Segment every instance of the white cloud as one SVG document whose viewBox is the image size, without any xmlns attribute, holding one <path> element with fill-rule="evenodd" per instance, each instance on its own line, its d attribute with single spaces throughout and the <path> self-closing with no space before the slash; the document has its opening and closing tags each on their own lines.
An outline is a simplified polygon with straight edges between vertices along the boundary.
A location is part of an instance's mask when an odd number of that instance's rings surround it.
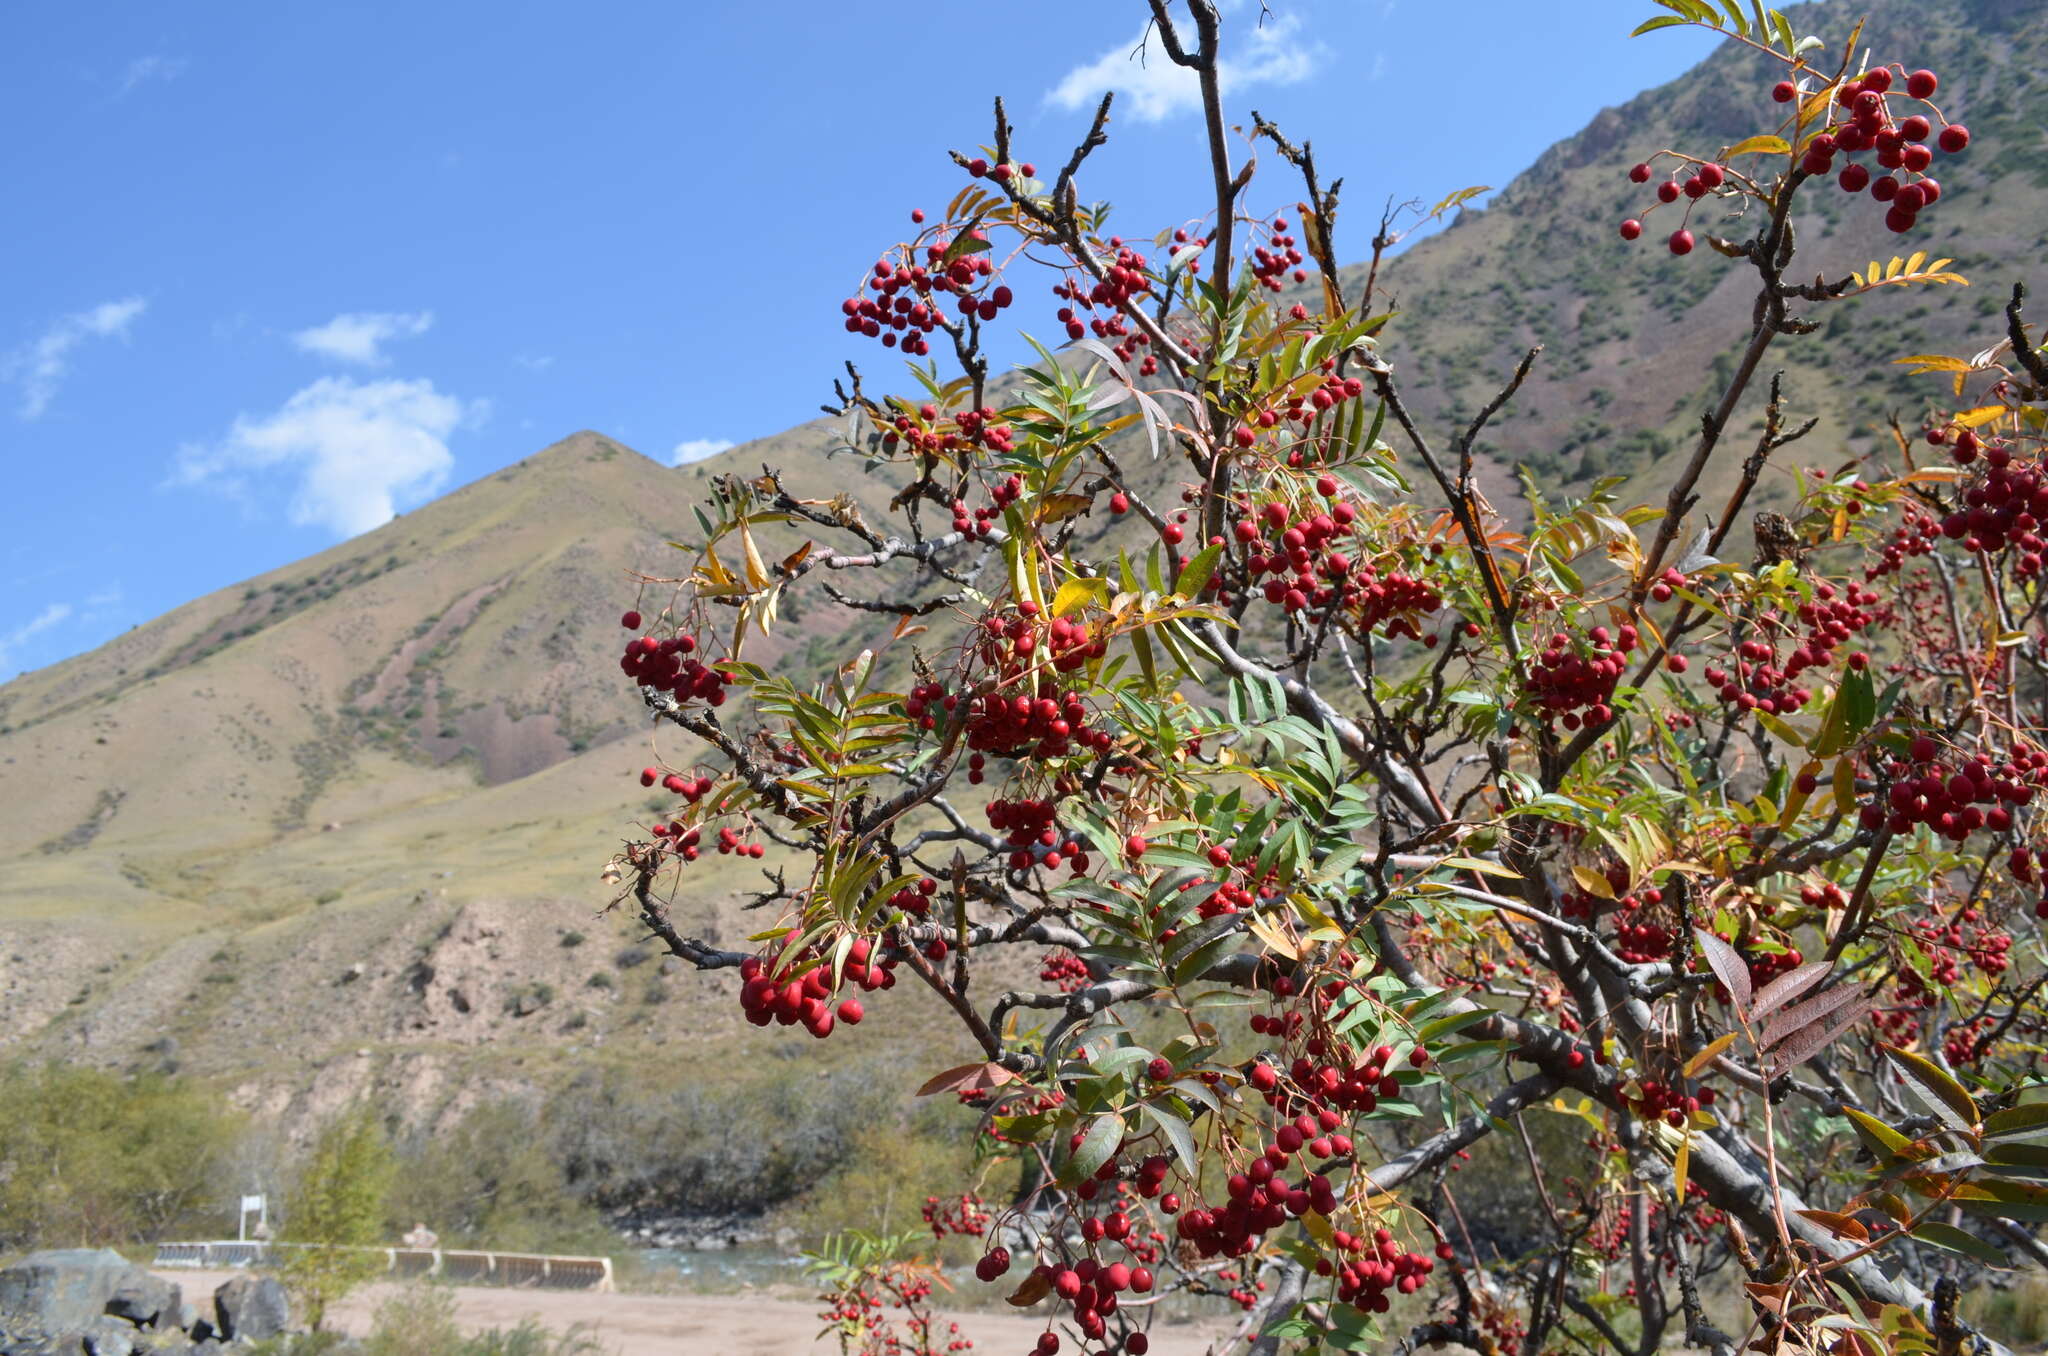
<svg viewBox="0 0 2048 1356">
<path fill-rule="evenodd" d="M 72 615 L 73 609 L 69 604 L 58 602 L 49 604 L 36 617 L 0 635 L 0 679 L 11 677 L 20 672 L 12 658 L 14 650 L 39 634 L 65 621 Z"/>
<path fill-rule="evenodd" d="M 680 465 L 705 459 L 725 451 L 736 445 L 732 440 L 701 438 L 686 440 L 677 444 L 671 453 L 671 465 Z"/>
<path fill-rule="evenodd" d="M 239 491 L 253 473 L 283 471 L 298 477 L 288 512 L 294 523 L 321 525 L 346 538 L 388 522 L 400 508 L 422 502 L 442 487 L 454 462 L 445 440 L 459 427 L 482 422 L 489 405 L 437 392 L 430 381 L 387 379 L 360 383 L 345 377 L 324 377 L 294 394 L 274 413 L 258 417 L 239 415 L 226 437 L 214 446 L 188 445 L 180 449 L 175 480 L 190 484 L 212 482 Z"/>
<path fill-rule="evenodd" d="M 131 325 L 147 308 L 145 299 L 130 296 L 61 317 L 36 339 L 0 358 L 0 377 L 17 384 L 21 394 L 20 417 L 35 420 L 47 410 L 69 370 L 71 352 L 85 340 L 111 337 L 125 340 Z"/>
<path fill-rule="evenodd" d="M 556 358 L 551 355 L 527 355 L 522 354 L 514 356 L 512 360 L 514 364 L 527 370 L 537 372 L 546 370 L 554 364 Z"/>
<path fill-rule="evenodd" d="M 1198 78 L 1193 70 L 1174 64 L 1148 27 L 1139 38 L 1106 51 L 1096 59 L 1072 70 L 1046 95 L 1048 101 L 1069 111 L 1094 105 L 1108 89 L 1118 92 L 1120 108 L 1142 122 L 1157 122 L 1174 115 L 1201 109 Z M 1240 54 L 1223 56 L 1217 77 L 1224 96 L 1254 85 L 1296 84 L 1313 74 L 1325 50 L 1319 44 L 1299 38 L 1299 21 L 1288 16 L 1244 28 L 1228 35 Z"/>
<path fill-rule="evenodd" d="M 188 63 L 184 58 L 158 54 L 150 54 L 132 59 L 124 71 L 115 94 L 116 98 L 124 97 L 141 85 L 153 80 L 172 81 L 186 70 Z"/>
<path fill-rule="evenodd" d="M 432 312 L 412 313 L 346 313 L 338 315 L 323 325 L 299 331 L 292 335 L 293 342 L 300 350 L 343 362 L 375 367 L 384 365 L 389 361 L 380 348 L 385 342 L 422 335 L 432 326 Z"/>
</svg>

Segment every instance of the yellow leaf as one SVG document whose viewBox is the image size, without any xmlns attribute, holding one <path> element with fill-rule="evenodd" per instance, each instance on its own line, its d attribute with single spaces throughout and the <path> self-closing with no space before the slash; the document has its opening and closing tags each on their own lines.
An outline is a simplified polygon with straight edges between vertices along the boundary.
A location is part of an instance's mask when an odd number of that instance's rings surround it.
<svg viewBox="0 0 2048 1356">
<path fill-rule="evenodd" d="M 1584 866 L 1572 866 L 1571 874 L 1582 889 L 1598 898 L 1610 900 L 1615 898 L 1613 889 L 1604 874 Z"/>
<path fill-rule="evenodd" d="M 1969 362 L 1961 358 L 1930 354 L 1916 354 L 1894 359 L 1894 364 L 1917 364 L 1910 376 L 1932 371 L 1964 373 L 1974 370 Z"/>
<path fill-rule="evenodd" d="M 1454 856 L 1443 859 L 1440 865 L 1444 867 L 1466 870 L 1511 879 L 1523 879 L 1519 873 L 1501 864 L 1481 859 L 1462 856 Z"/>
<path fill-rule="evenodd" d="M 751 588 L 758 589 L 766 588 L 771 579 L 746 520 L 741 519 L 739 528 L 745 559 L 747 581 Z"/>
<path fill-rule="evenodd" d="M 1723 155 L 1723 160 L 1744 154 L 1779 153 L 1789 153 L 1791 147 L 1782 137 L 1767 134 L 1748 137 L 1728 148 Z"/>
<path fill-rule="evenodd" d="M 1248 929 L 1274 952 L 1298 960 L 1302 952 L 1300 944 L 1285 934 L 1267 918 L 1255 915 L 1247 925 Z"/>
<path fill-rule="evenodd" d="M 1675 1202 L 1682 1204 L 1685 1198 L 1689 1163 L 1690 1136 L 1680 1142 L 1675 1156 L 1673 1172 Z"/>
<path fill-rule="evenodd" d="M 1975 428 L 1991 422 L 2007 414 L 2006 406 L 2000 405 L 1984 405 L 1954 415 L 1951 422 L 1965 428 Z"/>
<path fill-rule="evenodd" d="M 1076 577 L 1063 582 L 1056 593 L 1051 610 L 1053 617 L 1065 616 L 1085 606 L 1092 600 L 1099 603 L 1109 595 L 1109 585 L 1105 579 Z"/>
<path fill-rule="evenodd" d="M 1686 1078 L 1693 1078 L 1715 1058 L 1727 1049 L 1735 1040 L 1737 1033 L 1730 1031 L 1717 1038 L 1707 1046 L 1694 1054 L 1684 1065 L 1684 1073 Z"/>
</svg>

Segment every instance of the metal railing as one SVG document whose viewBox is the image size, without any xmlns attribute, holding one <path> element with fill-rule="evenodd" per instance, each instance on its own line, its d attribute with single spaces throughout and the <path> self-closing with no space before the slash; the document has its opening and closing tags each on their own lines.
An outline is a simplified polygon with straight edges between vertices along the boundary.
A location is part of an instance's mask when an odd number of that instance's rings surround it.
<svg viewBox="0 0 2048 1356">
<path fill-rule="evenodd" d="M 386 1271 L 401 1278 L 434 1277 L 465 1285 L 559 1288 L 612 1292 L 615 1288 L 612 1260 L 608 1257 L 541 1255 L 486 1251 L 393 1247 L 349 1249 L 383 1256 Z M 281 1250 L 312 1245 L 225 1240 L 160 1242 L 156 1247 L 155 1266 L 167 1268 L 239 1268 L 277 1264 Z"/>
</svg>

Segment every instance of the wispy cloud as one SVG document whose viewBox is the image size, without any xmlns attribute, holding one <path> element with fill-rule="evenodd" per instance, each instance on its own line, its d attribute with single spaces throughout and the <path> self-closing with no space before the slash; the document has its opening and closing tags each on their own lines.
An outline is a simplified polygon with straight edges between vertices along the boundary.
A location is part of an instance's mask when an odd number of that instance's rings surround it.
<svg viewBox="0 0 2048 1356">
<path fill-rule="evenodd" d="M 168 82 L 183 74 L 189 64 L 185 58 L 159 54 L 143 55 L 131 60 L 120 76 L 114 98 L 124 97 L 142 85 L 154 81 Z"/>
<path fill-rule="evenodd" d="M 18 386 L 21 399 L 19 414 L 24 419 L 37 419 L 48 409 L 70 368 L 72 351 L 89 339 L 126 338 L 131 325 L 148 307 L 144 298 L 131 297 L 118 301 L 112 301 L 61 317 L 38 337 L 0 358 L 0 377 Z"/>
<path fill-rule="evenodd" d="M 237 417 L 227 435 L 214 445 L 189 444 L 179 450 L 174 481 L 189 484 L 210 483 L 233 492 L 249 493 L 252 479 L 268 473 L 296 478 L 288 512 L 293 523 L 322 525 L 342 538 L 369 531 L 440 490 L 454 464 L 446 441 L 459 427 L 479 425 L 488 414 L 488 401 L 469 401 L 436 391 L 431 381 L 390 379 L 360 382 L 344 377 L 325 377 L 296 392 L 273 414 Z"/>
<path fill-rule="evenodd" d="M 736 445 L 732 440 L 701 438 L 682 441 L 675 446 L 670 457 L 671 465 L 677 466 L 705 459 L 725 451 Z"/>
<path fill-rule="evenodd" d="M 290 337 L 300 350 L 342 362 L 371 367 L 385 366 L 389 360 L 382 350 L 383 345 L 394 340 L 415 337 L 426 332 L 433 323 L 433 312 L 422 311 L 415 313 L 342 313 L 322 325 L 298 331 Z"/>
<path fill-rule="evenodd" d="M 1131 41 L 1112 48 L 1097 58 L 1068 72 L 1046 95 L 1048 102 L 1070 111 L 1092 105 L 1109 89 L 1118 92 L 1121 107 L 1140 122 L 1157 122 L 1178 114 L 1200 110 L 1201 100 L 1198 78 L 1193 71 L 1172 62 L 1149 28 Z M 1286 16 L 1246 27 L 1241 34 L 1231 34 L 1241 55 L 1223 57 L 1218 70 L 1219 89 L 1226 95 L 1257 85 L 1289 85 L 1311 77 L 1325 53 L 1320 44 L 1302 39 L 1297 18 Z"/>
<path fill-rule="evenodd" d="M 514 364 L 527 370 L 536 372 L 548 370 L 556 360 L 552 355 L 521 355 L 514 355 L 512 360 Z"/>
<path fill-rule="evenodd" d="M 0 680 L 11 678 L 21 671 L 15 660 L 15 653 L 20 647 L 40 634 L 66 621 L 74 611 L 69 603 L 55 602 L 49 604 L 37 615 L 28 621 L 0 634 Z"/>
</svg>

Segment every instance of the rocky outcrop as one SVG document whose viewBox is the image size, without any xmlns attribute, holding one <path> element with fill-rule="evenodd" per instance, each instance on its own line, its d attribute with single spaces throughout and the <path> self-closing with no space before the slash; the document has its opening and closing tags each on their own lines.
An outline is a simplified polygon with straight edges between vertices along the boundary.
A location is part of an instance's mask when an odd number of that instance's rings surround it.
<svg viewBox="0 0 2048 1356">
<path fill-rule="evenodd" d="M 131 1263 L 110 1248 L 39 1251 L 0 1271 L 0 1356 L 143 1356 L 144 1352 L 181 1356 L 231 1352 L 290 1331 L 291 1315 L 285 1290 L 273 1277 L 237 1275 L 215 1291 L 210 1315 L 203 1316 L 183 1299 L 181 1287 Z"/>
</svg>

